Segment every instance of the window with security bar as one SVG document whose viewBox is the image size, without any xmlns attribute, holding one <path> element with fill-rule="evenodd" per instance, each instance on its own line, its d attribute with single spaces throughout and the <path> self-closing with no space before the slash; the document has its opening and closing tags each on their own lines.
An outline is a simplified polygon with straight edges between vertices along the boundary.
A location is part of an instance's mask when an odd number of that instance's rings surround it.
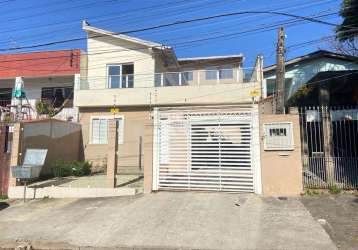
<svg viewBox="0 0 358 250">
<path fill-rule="evenodd" d="M 294 148 L 292 123 L 288 122 L 275 122 L 271 123 L 265 123 L 264 126 L 264 150 L 293 150 Z"/>
</svg>

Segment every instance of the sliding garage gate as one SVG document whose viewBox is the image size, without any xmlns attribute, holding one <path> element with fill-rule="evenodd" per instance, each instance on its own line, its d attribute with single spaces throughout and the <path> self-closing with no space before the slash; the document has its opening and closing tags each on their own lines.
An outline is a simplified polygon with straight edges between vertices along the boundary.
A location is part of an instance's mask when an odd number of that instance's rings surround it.
<svg viewBox="0 0 358 250">
<path fill-rule="evenodd" d="M 260 193 L 260 185 L 259 156 L 258 119 L 257 108 L 252 106 L 242 106 L 234 107 L 213 107 L 171 108 L 160 108 L 155 111 L 154 142 L 154 189 L 162 190 L 166 189 L 203 190 L 245 192 L 253 192 Z"/>
</svg>

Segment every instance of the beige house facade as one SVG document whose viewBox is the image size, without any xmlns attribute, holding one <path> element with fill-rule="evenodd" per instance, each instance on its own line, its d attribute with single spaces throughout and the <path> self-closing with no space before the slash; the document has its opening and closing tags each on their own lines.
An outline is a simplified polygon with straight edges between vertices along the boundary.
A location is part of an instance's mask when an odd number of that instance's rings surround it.
<svg viewBox="0 0 358 250">
<path fill-rule="evenodd" d="M 262 180 L 260 150 L 260 130 L 258 101 L 260 97 L 262 78 L 262 57 L 258 57 L 254 68 L 247 75 L 243 67 L 244 59 L 243 55 L 220 56 L 177 59 L 174 48 L 161 44 L 143 40 L 133 37 L 108 31 L 91 26 L 85 21 L 82 28 L 87 34 L 87 56 L 81 63 L 81 81 L 75 86 L 74 105 L 79 108 L 79 121 L 82 126 L 82 132 L 84 157 L 94 163 L 94 172 L 107 172 L 108 187 L 114 187 L 117 179 L 122 174 L 142 175 L 144 179 L 144 192 L 167 190 L 197 190 L 262 193 Z"/>
</svg>

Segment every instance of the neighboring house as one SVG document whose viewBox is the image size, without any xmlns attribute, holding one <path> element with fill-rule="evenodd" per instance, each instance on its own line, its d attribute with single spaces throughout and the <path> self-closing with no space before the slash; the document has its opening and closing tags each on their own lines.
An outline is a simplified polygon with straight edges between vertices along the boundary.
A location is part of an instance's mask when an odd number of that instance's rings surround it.
<svg viewBox="0 0 358 250">
<path fill-rule="evenodd" d="M 61 106 L 66 100 L 63 110 L 57 116 L 57 118 L 68 120 L 77 120 L 77 112 L 73 105 L 73 94 L 74 82 L 79 80 L 81 51 L 79 49 L 69 50 L 47 51 L 13 54 L 4 54 L 0 55 L 0 95 L 1 119 L 4 120 L 6 115 L 15 113 L 14 108 L 15 99 L 13 94 L 16 79 L 24 84 L 25 97 L 22 101 L 23 106 L 21 111 L 23 114 L 23 119 L 36 119 L 37 115 L 36 108 L 36 102 L 41 101 L 46 101 L 57 107 Z"/>
<path fill-rule="evenodd" d="M 299 88 L 305 84 L 319 72 L 332 71 L 358 70 L 358 58 L 353 56 L 344 55 L 322 50 L 321 50 L 286 61 L 285 76 L 286 83 L 285 88 L 285 99 L 288 100 Z M 276 88 L 275 86 L 276 76 L 276 65 L 265 67 L 264 70 L 263 97 L 268 97 L 274 93 Z"/>
<path fill-rule="evenodd" d="M 287 100 L 287 105 L 290 106 L 301 107 L 305 106 L 314 107 L 318 106 L 345 107 L 356 107 L 358 104 L 358 70 L 343 70 L 341 71 L 330 71 L 320 72 L 317 74 L 307 82 L 308 86 L 302 91 L 298 91 Z"/>
<path fill-rule="evenodd" d="M 116 173 L 139 174 L 144 173 L 144 185 L 146 191 L 162 189 L 191 189 L 240 191 L 261 193 L 259 154 L 258 115 L 257 106 L 254 102 L 261 85 L 262 77 L 262 58 L 258 57 L 256 65 L 250 77 L 244 74 L 243 65 L 244 57 L 240 55 L 205 57 L 178 59 L 172 47 L 93 27 L 84 21 L 83 28 L 87 33 L 87 60 L 82 63 L 80 84 L 75 86 L 75 104 L 79 109 L 82 128 L 85 158 L 92 161 L 100 172 L 107 166 L 107 173 L 113 173 L 111 155 L 114 155 Z M 116 123 L 116 133 L 112 134 L 111 125 L 114 119 Z M 114 140 L 118 141 L 116 147 L 109 146 Z"/>
</svg>

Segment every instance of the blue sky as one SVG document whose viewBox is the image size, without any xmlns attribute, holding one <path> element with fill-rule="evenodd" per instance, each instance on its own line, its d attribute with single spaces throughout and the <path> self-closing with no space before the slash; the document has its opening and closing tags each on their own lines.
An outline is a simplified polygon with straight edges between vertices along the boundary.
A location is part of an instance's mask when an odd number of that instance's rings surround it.
<svg viewBox="0 0 358 250">
<path fill-rule="evenodd" d="M 94 26 L 118 32 L 124 31 L 182 20 L 229 12 L 251 10 L 267 10 L 287 12 L 303 16 L 328 14 L 322 20 L 337 23 L 341 21 L 338 13 L 341 0 L 195 0 L 73 0 L 35 0 L 0 0 L 0 48 L 30 45 L 86 36 L 81 27 L 81 20 L 86 19 Z M 291 19 L 287 17 L 258 14 L 250 14 L 248 15 L 227 17 L 203 22 L 199 22 L 132 34 L 134 36 L 173 46 L 178 57 L 187 57 L 236 54 L 243 53 L 246 59 L 245 66 L 251 66 L 257 54 L 262 53 L 265 58 L 265 65 L 275 64 L 275 45 L 277 38 L 277 28 L 269 29 L 268 26 Z M 287 36 L 286 41 L 287 47 L 328 36 L 334 35 L 334 27 L 315 23 L 299 22 L 285 26 Z M 330 47 L 326 41 L 303 46 L 297 46 L 287 50 L 287 59 L 313 51 L 319 48 L 326 49 Z M 85 48 L 85 40 L 48 47 L 42 47 L 41 50 Z M 267 28 L 263 30 L 251 31 L 263 27 Z M 201 39 L 208 39 L 203 41 L 193 42 Z M 18 53 L 30 50 L 19 50 Z"/>
</svg>

